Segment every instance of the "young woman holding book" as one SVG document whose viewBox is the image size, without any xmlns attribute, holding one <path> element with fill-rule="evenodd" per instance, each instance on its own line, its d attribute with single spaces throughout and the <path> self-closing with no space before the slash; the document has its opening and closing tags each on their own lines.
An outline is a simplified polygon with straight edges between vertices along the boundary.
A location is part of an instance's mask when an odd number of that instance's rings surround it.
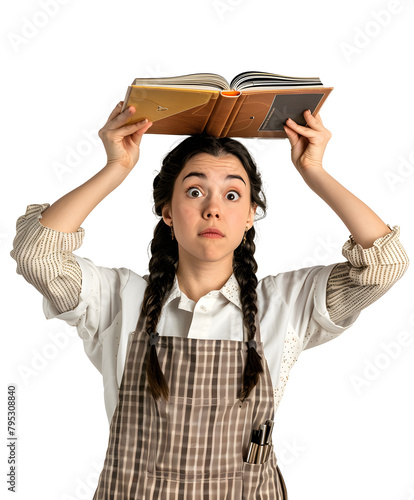
<svg viewBox="0 0 414 500">
<path fill-rule="evenodd" d="M 107 165 L 92 178 L 54 203 L 31 204 L 19 219 L 11 255 L 17 262 L 17 272 L 42 293 L 45 318 L 59 318 L 76 327 L 90 359 L 103 375 L 105 401 L 110 429 L 108 448 L 94 499 L 127 498 L 204 499 L 257 498 L 288 499 L 287 491 L 270 438 L 256 445 L 253 458 L 252 432 L 267 423 L 271 426 L 291 368 L 302 351 L 336 338 L 353 324 L 361 311 L 384 294 L 406 271 L 410 261 L 399 239 L 400 227 L 386 225 L 373 211 L 329 175 L 322 166 L 322 158 L 331 135 L 319 117 L 304 111 L 308 128 L 288 121 L 284 127 L 291 145 L 292 162 L 308 186 L 333 209 L 352 233 L 341 251 L 348 261 L 325 266 L 320 265 L 269 276 L 257 281 L 254 237 L 257 208 L 266 213 L 266 200 L 259 171 L 244 145 L 233 139 L 198 135 L 188 137 L 165 156 L 160 173 L 154 178 L 153 191 L 156 214 L 161 218 L 154 229 L 148 275 L 141 276 L 129 269 L 101 267 L 72 253 L 81 246 L 84 236 L 83 221 L 100 202 L 125 180 L 139 159 L 141 139 L 152 122 L 124 125 L 135 110 L 133 106 L 121 113 L 122 102 L 117 105 L 99 133 L 107 154 Z"/>
</svg>

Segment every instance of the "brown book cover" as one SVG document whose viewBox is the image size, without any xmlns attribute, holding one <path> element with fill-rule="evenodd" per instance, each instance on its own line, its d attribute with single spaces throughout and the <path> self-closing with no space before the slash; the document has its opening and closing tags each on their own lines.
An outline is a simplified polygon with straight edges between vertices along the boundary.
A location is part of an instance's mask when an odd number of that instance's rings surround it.
<svg viewBox="0 0 414 500">
<path fill-rule="evenodd" d="M 314 116 L 318 113 L 333 88 L 323 86 L 318 77 L 292 77 L 262 72 L 245 72 L 239 74 L 229 84 L 222 76 L 211 73 L 197 73 L 174 77 L 154 78 L 136 78 L 128 88 L 123 104 L 122 111 L 132 104 L 137 110 L 125 124 L 134 123 L 146 118 L 153 123 L 146 133 L 153 134 L 187 135 L 207 133 L 216 137 L 273 138 L 287 138 L 283 125 L 288 117 L 292 118 L 298 124 L 307 126 L 302 113 L 309 108 Z"/>
</svg>

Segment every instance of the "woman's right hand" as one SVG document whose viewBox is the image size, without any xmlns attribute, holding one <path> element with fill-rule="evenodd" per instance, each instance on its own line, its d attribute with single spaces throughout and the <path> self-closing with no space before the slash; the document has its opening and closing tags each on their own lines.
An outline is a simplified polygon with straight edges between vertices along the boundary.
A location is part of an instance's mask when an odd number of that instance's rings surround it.
<svg viewBox="0 0 414 500">
<path fill-rule="evenodd" d="M 121 101 L 115 108 L 110 115 L 105 125 L 99 130 L 98 134 L 103 142 L 107 155 L 107 164 L 119 164 L 131 171 L 139 159 L 140 149 L 139 149 L 143 134 L 152 126 L 152 122 L 138 123 L 124 125 L 128 118 L 132 116 L 135 112 L 134 106 L 130 106 L 121 113 L 123 101 Z"/>
</svg>

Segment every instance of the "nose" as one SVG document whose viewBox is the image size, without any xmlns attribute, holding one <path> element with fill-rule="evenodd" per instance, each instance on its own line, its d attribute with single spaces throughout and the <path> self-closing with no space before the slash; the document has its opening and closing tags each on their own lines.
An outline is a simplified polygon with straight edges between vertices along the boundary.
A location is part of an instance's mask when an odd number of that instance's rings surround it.
<svg viewBox="0 0 414 500">
<path fill-rule="evenodd" d="M 215 218 L 220 219 L 221 215 L 221 212 L 220 201 L 216 196 L 213 195 L 209 196 L 205 199 L 205 204 L 203 208 L 203 217 L 206 219 Z"/>
<path fill-rule="evenodd" d="M 212 217 L 219 218 L 220 218 L 220 212 L 216 205 L 214 206 L 210 203 L 203 211 L 203 217 L 208 219 Z"/>
<path fill-rule="evenodd" d="M 220 217 L 217 210 L 206 210 L 204 214 L 204 216 L 208 218 L 213 217 L 220 218 Z"/>
</svg>

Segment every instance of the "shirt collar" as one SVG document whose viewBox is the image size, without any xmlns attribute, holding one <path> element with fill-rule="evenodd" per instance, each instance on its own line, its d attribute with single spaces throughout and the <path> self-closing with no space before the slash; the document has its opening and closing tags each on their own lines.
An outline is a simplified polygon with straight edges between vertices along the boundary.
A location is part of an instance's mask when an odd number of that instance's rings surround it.
<svg viewBox="0 0 414 500">
<path fill-rule="evenodd" d="M 242 305 L 240 299 L 240 287 L 236 278 L 233 272 L 227 281 L 219 291 L 215 290 L 210 292 L 206 295 L 216 295 L 221 294 L 238 307 L 242 310 Z M 166 299 L 163 305 L 166 305 L 173 300 L 178 297 L 180 298 L 180 302 L 186 302 L 189 300 L 179 287 L 177 276 L 177 274 L 175 274 L 174 282 L 169 295 Z"/>
</svg>

